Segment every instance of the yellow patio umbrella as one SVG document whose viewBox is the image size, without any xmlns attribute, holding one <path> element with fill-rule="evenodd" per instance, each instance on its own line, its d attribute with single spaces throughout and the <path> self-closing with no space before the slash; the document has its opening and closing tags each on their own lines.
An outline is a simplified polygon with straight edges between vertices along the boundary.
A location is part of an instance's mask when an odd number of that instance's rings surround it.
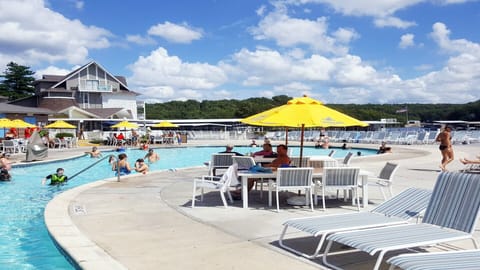
<svg viewBox="0 0 480 270">
<path fill-rule="evenodd" d="M 138 124 L 133 123 L 126 121 L 122 121 L 116 124 L 111 126 L 111 128 L 123 128 L 127 129 L 127 128 L 131 129 L 131 128 L 135 129 L 139 127 Z"/>
<path fill-rule="evenodd" d="M 28 123 L 20 119 L 16 119 L 9 121 L 11 122 L 11 126 L 9 127 L 20 128 L 27 128 L 36 127 L 35 125 Z"/>
<path fill-rule="evenodd" d="M 301 127 L 300 163 L 300 165 L 303 153 L 304 127 L 336 127 L 359 126 L 368 126 L 368 124 L 323 105 L 323 103 L 319 101 L 306 96 L 302 97 L 294 98 L 288 101 L 287 104 L 259 113 L 241 120 L 242 123 L 259 126 L 273 126 L 294 127 Z"/>
<path fill-rule="evenodd" d="M 45 128 L 50 129 L 74 129 L 77 127 L 73 125 L 66 122 L 62 120 L 58 120 L 50 124 L 45 126 Z"/>
<path fill-rule="evenodd" d="M 152 127 L 156 127 L 169 128 L 178 127 L 178 125 L 167 121 L 164 121 L 157 123 L 153 125 L 152 126 Z"/>
</svg>

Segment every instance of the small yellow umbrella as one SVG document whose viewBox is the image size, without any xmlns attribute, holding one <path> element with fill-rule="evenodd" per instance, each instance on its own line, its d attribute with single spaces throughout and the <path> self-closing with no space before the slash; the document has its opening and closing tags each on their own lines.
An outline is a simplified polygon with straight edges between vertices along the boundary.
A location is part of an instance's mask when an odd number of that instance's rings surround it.
<svg viewBox="0 0 480 270">
<path fill-rule="evenodd" d="M 111 128 L 123 128 L 127 129 L 127 128 L 131 129 L 131 128 L 135 129 L 139 127 L 138 124 L 133 123 L 126 121 L 122 121 L 116 124 L 111 126 Z"/>
<path fill-rule="evenodd" d="M 77 127 L 73 125 L 66 122 L 62 120 L 58 120 L 50 124 L 45 126 L 45 128 L 50 129 L 74 129 Z"/>
<path fill-rule="evenodd" d="M 12 127 L 12 125 L 11 120 L 10 120 L 7 118 L 1 118 L 0 121 L 0 128 L 7 128 Z"/>
<path fill-rule="evenodd" d="M 9 127 L 20 128 L 29 128 L 36 127 L 35 125 L 28 123 L 20 119 L 13 119 L 15 120 L 11 120 L 11 126 Z"/>
<path fill-rule="evenodd" d="M 153 125 L 152 126 L 152 127 L 156 127 L 169 128 L 178 127 L 178 125 L 167 121 L 164 121 L 157 123 Z"/>
<path fill-rule="evenodd" d="M 300 165 L 303 153 L 304 127 L 335 127 L 358 126 L 368 126 L 368 124 L 323 105 L 323 103 L 317 100 L 305 96 L 298 98 L 294 98 L 288 101 L 286 105 L 279 106 L 243 119 L 240 122 L 251 125 L 265 126 L 301 127 L 300 159 Z"/>
</svg>

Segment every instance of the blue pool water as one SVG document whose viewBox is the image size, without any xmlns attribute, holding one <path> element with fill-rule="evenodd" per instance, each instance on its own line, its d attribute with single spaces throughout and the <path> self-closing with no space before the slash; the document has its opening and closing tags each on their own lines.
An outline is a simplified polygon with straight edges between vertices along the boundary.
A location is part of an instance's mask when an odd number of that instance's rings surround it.
<svg viewBox="0 0 480 270">
<path fill-rule="evenodd" d="M 56 168 L 61 167 L 65 169 L 65 174 L 70 176 L 98 160 L 85 156 L 72 159 L 47 163 L 16 166 L 11 170 L 12 182 L 0 182 L 0 268 L 8 270 L 12 269 L 74 269 L 55 246 L 48 233 L 45 225 L 43 213 L 47 203 L 58 194 L 68 189 L 87 183 L 106 178 L 115 177 L 106 159 L 73 179 L 63 186 L 42 186 L 41 181 L 47 175 L 55 172 Z M 162 160 L 150 165 L 151 170 L 159 170 L 197 166 L 202 166 L 204 162 L 209 160 L 212 153 L 223 151 L 225 147 L 196 147 L 182 148 L 161 148 L 156 150 Z M 126 150 L 130 164 L 132 165 L 137 158 L 143 158 L 146 152 L 141 150 Z M 329 150 L 306 147 L 304 151 L 304 156 L 319 155 L 327 155 Z M 256 152 L 261 148 L 235 147 L 235 151 L 242 153 Z M 377 151 L 361 149 L 352 149 L 348 151 L 361 151 L 363 156 L 375 154 Z M 347 154 L 347 150 L 337 149 L 336 158 L 342 158 Z M 299 155 L 299 149 L 291 146 L 294 155 Z M 118 154 L 113 152 L 103 154 Z"/>
</svg>

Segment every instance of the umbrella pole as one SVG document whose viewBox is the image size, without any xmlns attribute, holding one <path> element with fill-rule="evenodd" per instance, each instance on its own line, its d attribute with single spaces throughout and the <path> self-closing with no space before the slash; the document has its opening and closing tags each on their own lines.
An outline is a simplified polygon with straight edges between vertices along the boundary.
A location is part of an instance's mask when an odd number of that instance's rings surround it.
<svg viewBox="0 0 480 270">
<path fill-rule="evenodd" d="M 302 124 L 301 131 L 301 135 L 300 150 L 299 167 L 303 167 L 302 158 L 303 160 L 303 152 L 304 136 L 304 126 L 306 125 Z M 298 196 L 302 195 L 301 194 L 300 189 L 298 192 Z"/>
<path fill-rule="evenodd" d="M 306 125 L 302 124 L 301 130 L 301 134 L 300 151 L 300 167 L 304 167 L 301 165 L 303 165 L 302 160 L 303 156 L 303 152 L 304 136 L 304 126 Z"/>
<path fill-rule="evenodd" d="M 285 145 L 288 146 L 288 127 L 286 127 L 285 141 Z"/>
</svg>

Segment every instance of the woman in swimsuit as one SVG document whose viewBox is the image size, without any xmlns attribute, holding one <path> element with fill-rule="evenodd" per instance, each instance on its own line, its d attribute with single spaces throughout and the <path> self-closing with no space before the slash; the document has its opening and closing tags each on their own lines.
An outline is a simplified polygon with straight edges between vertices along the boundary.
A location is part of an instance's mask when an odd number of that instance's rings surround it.
<svg viewBox="0 0 480 270">
<path fill-rule="evenodd" d="M 448 164 L 453 161 L 454 157 L 454 154 L 451 142 L 451 128 L 447 126 L 437 137 L 435 141 L 440 142 L 439 149 L 441 151 L 442 157 L 441 163 L 440 167 L 442 171 L 447 171 L 446 166 Z"/>
<path fill-rule="evenodd" d="M 127 160 L 127 155 L 124 153 L 118 155 L 118 162 L 116 163 L 114 162 L 112 166 L 112 170 L 116 172 L 116 174 L 120 173 L 120 175 L 126 175 L 130 174 L 132 170 Z M 119 169 L 117 171 L 117 164 Z"/>
</svg>

